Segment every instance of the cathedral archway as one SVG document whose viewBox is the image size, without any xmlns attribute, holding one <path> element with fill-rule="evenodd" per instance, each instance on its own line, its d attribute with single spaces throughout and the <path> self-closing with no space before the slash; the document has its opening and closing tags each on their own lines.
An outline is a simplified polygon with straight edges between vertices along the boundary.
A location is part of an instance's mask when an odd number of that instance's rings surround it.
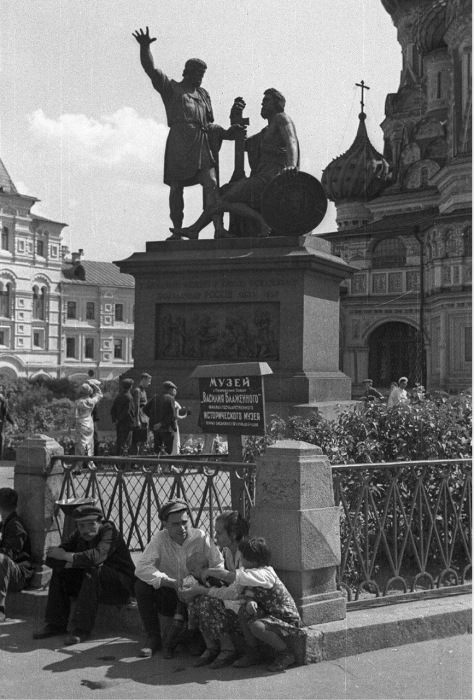
<svg viewBox="0 0 474 700">
<path fill-rule="evenodd" d="M 373 381 L 375 386 L 384 387 L 389 387 L 392 382 L 397 381 L 402 376 L 408 376 L 410 386 L 419 381 L 421 364 L 420 351 L 420 335 L 418 330 L 409 324 L 398 322 L 389 322 L 381 325 L 374 330 L 368 338 L 369 354 L 369 376 Z"/>
</svg>

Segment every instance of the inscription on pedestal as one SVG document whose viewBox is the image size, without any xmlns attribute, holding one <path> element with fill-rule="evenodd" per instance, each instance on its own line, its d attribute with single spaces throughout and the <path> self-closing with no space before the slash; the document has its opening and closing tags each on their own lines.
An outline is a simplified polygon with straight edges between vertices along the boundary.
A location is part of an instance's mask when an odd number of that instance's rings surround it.
<svg viewBox="0 0 474 700">
<path fill-rule="evenodd" d="M 225 303 L 225 298 L 218 304 L 156 304 L 155 321 L 155 359 L 187 359 L 241 361 L 248 360 L 279 360 L 279 303 Z"/>
</svg>

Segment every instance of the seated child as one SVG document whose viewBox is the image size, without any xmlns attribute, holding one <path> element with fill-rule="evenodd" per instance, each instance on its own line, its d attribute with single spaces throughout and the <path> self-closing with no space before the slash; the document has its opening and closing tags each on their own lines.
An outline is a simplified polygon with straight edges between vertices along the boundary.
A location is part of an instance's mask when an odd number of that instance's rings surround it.
<svg viewBox="0 0 474 700">
<path fill-rule="evenodd" d="M 5 602 L 8 591 L 20 591 L 24 589 L 34 573 L 31 562 L 29 538 L 26 530 L 16 511 L 18 499 L 18 493 L 12 488 L 0 488 L 0 516 L 1 520 L 0 529 L 0 623 L 6 620 Z"/>
<path fill-rule="evenodd" d="M 234 662 L 234 667 L 245 667 L 259 663 L 262 659 L 258 647 L 260 642 L 264 642 L 276 651 L 275 661 L 268 667 L 268 671 L 282 671 L 295 662 L 295 657 L 285 639 L 298 636 L 301 620 L 294 602 L 288 591 L 269 564 L 271 556 L 270 549 L 264 538 L 254 538 L 244 539 L 239 542 L 239 548 L 241 555 L 241 568 L 236 571 L 235 584 L 237 591 L 245 600 L 239 611 L 239 621 L 248 649 L 244 656 Z"/>
<path fill-rule="evenodd" d="M 219 587 L 225 585 L 222 581 L 213 577 L 209 577 L 206 582 L 202 575 L 209 569 L 209 561 L 206 555 L 201 552 L 195 552 L 188 557 L 186 561 L 186 566 L 188 574 L 183 580 L 181 585 L 184 589 L 193 587 L 197 583 L 210 587 Z M 179 643 L 179 639 L 188 619 L 188 612 L 186 603 L 179 601 L 173 621 L 173 625 L 164 645 L 163 658 L 173 658 L 175 650 Z M 218 643 L 204 637 L 206 648 L 214 650 L 217 646 L 216 657 L 219 652 L 219 647 Z"/>
</svg>

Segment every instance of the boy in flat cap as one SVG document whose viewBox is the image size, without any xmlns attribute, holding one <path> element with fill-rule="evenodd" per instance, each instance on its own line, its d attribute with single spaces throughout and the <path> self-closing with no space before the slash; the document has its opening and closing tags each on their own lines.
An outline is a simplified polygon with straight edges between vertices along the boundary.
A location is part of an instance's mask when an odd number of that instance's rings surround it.
<svg viewBox="0 0 474 700">
<path fill-rule="evenodd" d="M 175 395 L 177 394 L 177 387 L 172 381 L 165 381 L 163 384 L 163 393 L 154 395 L 144 407 L 144 413 L 150 417 L 150 424 L 154 437 L 154 450 L 156 454 L 160 454 L 164 450 L 169 456 L 172 452 L 174 437 L 177 428 Z"/>
<path fill-rule="evenodd" d="M 202 531 L 191 526 L 189 511 L 186 502 L 179 500 L 173 500 L 163 505 L 159 514 L 163 529 L 156 533 L 149 542 L 137 564 L 136 571 L 137 580 L 135 590 L 139 613 L 146 633 L 146 640 L 139 656 L 149 657 L 163 645 L 167 647 L 167 637 L 170 633 L 178 602 L 178 589 L 187 575 L 186 560 L 193 553 L 204 553 L 209 562 L 209 566 L 223 568 L 224 562 L 222 555 L 209 536 Z"/>
<path fill-rule="evenodd" d="M 99 602 L 123 604 L 132 596 L 135 581 L 134 566 L 130 553 L 122 537 L 113 524 L 104 520 L 100 509 L 91 505 L 81 505 L 72 512 L 77 526 L 72 534 L 58 547 L 50 547 L 47 552 L 46 564 L 53 569 L 48 595 L 45 617 L 45 627 L 40 631 L 32 636 L 36 639 L 42 639 L 66 633 L 70 611 L 70 596 L 77 598 L 71 622 L 71 632 L 64 641 L 67 646 L 83 642 L 89 637 L 94 625 Z"/>
<path fill-rule="evenodd" d="M 31 562 L 30 546 L 28 534 L 23 523 L 17 514 L 16 510 L 18 498 L 17 492 L 13 489 L 6 487 L 0 489 L 0 516 L 1 520 L 0 527 L 0 623 L 5 621 L 6 617 L 5 604 L 8 591 L 20 591 L 24 589 L 34 572 Z"/>
<path fill-rule="evenodd" d="M 133 380 L 129 378 L 125 378 L 121 383 L 120 392 L 115 398 L 111 408 L 111 418 L 116 427 L 116 454 L 119 456 L 129 452 L 132 438 L 132 431 L 135 424 L 135 411 L 133 398 L 131 393 L 131 389 L 133 385 Z"/>
</svg>

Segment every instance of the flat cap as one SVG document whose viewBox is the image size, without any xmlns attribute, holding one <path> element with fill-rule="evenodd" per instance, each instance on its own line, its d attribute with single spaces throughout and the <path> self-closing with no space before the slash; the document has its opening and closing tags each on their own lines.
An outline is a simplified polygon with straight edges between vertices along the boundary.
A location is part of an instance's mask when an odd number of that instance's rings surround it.
<svg viewBox="0 0 474 700">
<path fill-rule="evenodd" d="M 183 510 L 189 511 L 188 505 L 185 501 L 179 500 L 173 500 L 164 504 L 160 509 L 159 514 L 159 518 L 161 521 L 165 521 L 171 513 L 185 511 Z"/>
<path fill-rule="evenodd" d="M 177 389 L 177 387 L 173 382 L 169 381 L 165 381 L 163 384 L 163 387 L 166 388 L 172 388 Z"/>
<path fill-rule="evenodd" d="M 102 518 L 103 514 L 100 508 L 92 505 L 83 505 L 76 508 L 73 512 L 73 517 L 75 520 L 86 519 L 93 519 Z"/>
<path fill-rule="evenodd" d="M 195 67 L 206 70 L 207 69 L 207 65 L 202 59 L 196 58 L 191 58 L 186 61 L 185 66 L 185 70 L 190 69 Z"/>
</svg>

